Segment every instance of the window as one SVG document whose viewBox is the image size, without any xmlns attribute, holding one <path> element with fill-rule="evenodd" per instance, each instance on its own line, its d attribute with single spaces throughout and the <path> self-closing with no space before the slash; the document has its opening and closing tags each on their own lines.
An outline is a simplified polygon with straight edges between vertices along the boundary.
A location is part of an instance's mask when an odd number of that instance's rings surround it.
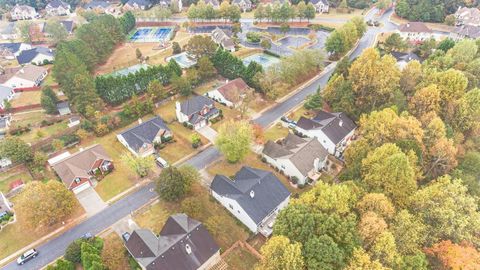
<svg viewBox="0 0 480 270">
<path fill-rule="evenodd" d="M 233 207 L 230 203 L 229 206 L 232 210 L 233 208 Z"/>
</svg>

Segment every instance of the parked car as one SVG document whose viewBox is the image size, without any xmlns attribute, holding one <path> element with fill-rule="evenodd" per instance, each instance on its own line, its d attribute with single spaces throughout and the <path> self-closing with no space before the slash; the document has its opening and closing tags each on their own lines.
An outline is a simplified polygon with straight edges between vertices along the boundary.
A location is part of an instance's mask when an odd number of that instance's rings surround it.
<svg viewBox="0 0 480 270">
<path fill-rule="evenodd" d="M 38 255 L 38 251 L 35 249 L 31 249 L 29 250 L 28 250 L 20 256 L 17 260 L 17 264 L 22 265 L 28 261 L 34 258 Z"/>
<path fill-rule="evenodd" d="M 88 240 L 93 238 L 94 236 L 89 232 L 85 233 L 81 238 L 81 239 Z"/>
<path fill-rule="evenodd" d="M 283 116 L 279 119 L 281 119 L 281 121 L 288 123 L 294 123 L 296 122 L 292 120 L 285 116 Z"/>
<path fill-rule="evenodd" d="M 126 242 L 127 242 L 130 236 L 130 233 L 128 232 L 126 232 L 122 234 L 122 239 Z"/>
<path fill-rule="evenodd" d="M 169 166 L 168 162 L 164 160 L 164 159 L 157 155 L 155 159 L 156 164 L 161 168 L 165 168 L 169 167 Z"/>
</svg>

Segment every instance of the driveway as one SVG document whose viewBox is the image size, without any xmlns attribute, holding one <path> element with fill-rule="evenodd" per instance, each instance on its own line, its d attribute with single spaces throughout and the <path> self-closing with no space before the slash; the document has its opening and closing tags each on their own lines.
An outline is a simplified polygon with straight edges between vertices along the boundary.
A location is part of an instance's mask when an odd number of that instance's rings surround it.
<svg viewBox="0 0 480 270">
<path fill-rule="evenodd" d="M 96 214 L 104 209 L 108 206 L 100 197 L 94 189 L 95 188 L 91 187 L 77 194 L 76 195 L 76 196 L 80 203 L 82 205 L 86 212 L 88 217 L 90 217 Z"/>
<path fill-rule="evenodd" d="M 116 224 L 112 225 L 112 229 L 121 237 L 123 233 L 127 232 L 131 233 L 135 230 L 140 229 L 140 228 L 135 222 L 132 218 L 131 215 L 128 215 L 128 216 L 115 223 Z"/>
<path fill-rule="evenodd" d="M 211 142 L 214 143 L 217 136 L 217 132 L 209 126 L 205 126 L 197 130 L 200 134 L 206 138 Z"/>
</svg>

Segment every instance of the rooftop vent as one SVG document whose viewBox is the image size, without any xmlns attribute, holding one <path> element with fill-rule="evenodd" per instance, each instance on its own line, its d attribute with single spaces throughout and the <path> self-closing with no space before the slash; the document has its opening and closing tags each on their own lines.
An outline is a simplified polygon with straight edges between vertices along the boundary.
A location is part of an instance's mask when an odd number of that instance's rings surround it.
<svg viewBox="0 0 480 270">
<path fill-rule="evenodd" d="M 255 193 L 252 189 L 250 192 L 250 197 L 253 198 L 254 198 L 255 194 Z"/>
<path fill-rule="evenodd" d="M 189 244 L 186 244 L 185 248 L 187 253 L 187 254 L 191 254 L 192 252 L 191 248 Z"/>
</svg>

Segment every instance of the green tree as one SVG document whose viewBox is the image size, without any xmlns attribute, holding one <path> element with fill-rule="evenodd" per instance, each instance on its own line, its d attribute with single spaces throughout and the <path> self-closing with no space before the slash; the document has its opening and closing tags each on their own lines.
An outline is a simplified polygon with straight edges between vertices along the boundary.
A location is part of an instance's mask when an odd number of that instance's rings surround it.
<svg viewBox="0 0 480 270">
<path fill-rule="evenodd" d="M 17 22 L 16 28 L 17 26 L 17 31 L 18 31 L 23 42 L 30 43 L 32 42 L 32 39 L 30 29 L 33 23 L 30 21 L 23 21 L 18 23 Z"/>
<path fill-rule="evenodd" d="M 216 70 L 209 58 L 205 56 L 202 56 L 198 61 L 198 73 L 202 81 L 210 78 L 216 74 Z"/>
<path fill-rule="evenodd" d="M 173 42 L 172 44 L 173 54 L 178 54 L 182 52 L 182 50 L 178 42 Z"/>
<path fill-rule="evenodd" d="M 0 157 L 5 157 L 9 159 L 15 163 L 27 163 L 33 160 L 33 151 L 29 145 L 19 138 L 15 137 L 7 137 L 0 142 Z"/>
<path fill-rule="evenodd" d="M 189 40 L 186 46 L 186 51 L 197 59 L 199 59 L 203 56 L 212 57 L 215 52 L 218 46 L 213 41 L 209 36 L 204 36 L 196 35 Z"/>
<path fill-rule="evenodd" d="M 390 53 L 394 51 L 403 51 L 407 49 L 408 47 L 407 43 L 403 39 L 398 33 L 394 33 L 388 36 L 388 37 L 383 44 L 384 50 L 388 53 Z"/>
<path fill-rule="evenodd" d="M 47 86 L 42 89 L 41 98 L 41 103 L 42 107 L 46 112 L 48 114 L 55 114 L 57 113 L 57 109 L 56 105 L 58 102 L 58 98 L 54 91 L 48 86 Z"/>
<path fill-rule="evenodd" d="M 353 255 L 348 266 L 344 269 L 347 270 L 358 270 L 362 269 L 375 270 L 388 270 L 390 269 L 385 267 L 377 260 L 372 260 L 368 254 L 361 248 L 359 248 L 354 250 Z"/>
<path fill-rule="evenodd" d="M 149 171 L 155 166 L 155 161 L 153 156 L 149 155 L 145 157 L 136 157 L 131 154 L 132 153 L 126 152 L 122 155 L 121 159 L 124 163 L 132 169 L 135 173 L 141 177 L 143 177 L 147 176 Z"/>
<path fill-rule="evenodd" d="M 191 186 L 194 181 L 198 181 L 200 178 L 198 171 L 192 167 L 186 166 L 180 168 L 172 167 L 168 167 L 162 170 L 161 174 L 155 181 L 156 186 L 156 190 L 159 194 L 161 198 L 167 201 L 176 201 L 184 197 L 190 190 Z"/>
<path fill-rule="evenodd" d="M 344 257 L 343 250 L 336 244 L 332 238 L 326 235 L 323 235 L 318 237 L 314 237 L 308 240 L 305 244 L 304 248 L 302 249 L 305 262 L 307 269 L 322 269 L 329 270 L 342 269 L 344 266 Z"/>
<path fill-rule="evenodd" d="M 171 81 L 172 87 L 183 96 L 189 96 L 191 93 L 192 95 L 192 86 L 190 82 L 184 77 L 178 76 L 174 76 Z"/>
<path fill-rule="evenodd" d="M 135 50 L 137 60 L 141 60 L 142 58 L 142 54 L 139 48 L 137 48 L 136 51 Z"/>
<path fill-rule="evenodd" d="M 318 92 L 314 94 L 308 96 L 305 103 L 304 104 L 304 108 L 308 110 L 321 110 L 323 107 L 323 100 L 322 96 L 320 92 Z"/>
<path fill-rule="evenodd" d="M 395 213 L 395 209 L 392 203 L 389 198 L 382 193 L 368 193 L 357 203 L 356 207 L 362 215 L 370 211 L 387 220 L 389 220 L 393 217 Z"/>
<path fill-rule="evenodd" d="M 64 40 L 68 37 L 68 33 L 63 24 L 62 24 L 58 21 L 54 20 L 50 20 L 46 23 L 45 30 L 50 36 L 50 41 L 55 45 Z"/>
<path fill-rule="evenodd" d="M 271 42 L 267 39 L 262 39 L 260 43 L 260 46 L 264 49 L 270 49 L 271 47 Z"/>
<path fill-rule="evenodd" d="M 447 38 L 438 43 L 437 49 L 439 49 L 445 52 L 446 52 L 455 46 L 455 42 L 454 40 L 450 38 Z"/>
<path fill-rule="evenodd" d="M 395 217 L 392 225 L 391 226 L 391 230 L 395 238 L 396 244 L 399 252 L 404 255 L 412 255 L 420 252 L 426 240 L 426 233 L 427 228 L 419 218 L 411 214 L 405 209 L 399 212 Z"/>
<path fill-rule="evenodd" d="M 316 14 L 316 10 L 312 3 L 309 2 L 306 7 L 305 11 L 304 12 L 304 16 L 309 22 L 312 19 L 314 19 Z"/>
<path fill-rule="evenodd" d="M 251 144 L 253 139 L 253 133 L 251 125 L 246 121 L 237 121 L 229 120 L 221 125 L 218 132 L 218 135 L 215 142 L 216 145 L 219 149 L 226 157 L 227 161 L 231 163 L 235 163 L 241 160 L 246 156 L 250 149 Z"/>
<path fill-rule="evenodd" d="M 378 260 L 385 266 L 389 267 L 393 267 L 398 259 L 398 255 L 397 248 L 395 243 L 395 239 L 391 232 L 385 231 L 378 236 L 375 241 L 373 245 L 369 251 L 371 255 L 372 259 Z"/>
<path fill-rule="evenodd" d="M 163 86 L 160 82 L 159 80 L 155 79 L 148 83 L 147 90 L 147 94 L 151 97 L 156 100 L 164 97 L 165 93 L 165 90 Z"/>
<path fill-rule="evenodd" d="M 75 264 L 77 264 L 81 262 L 81 240 L 76 240 L 69 244 L 69 245 L 66 249 L 64 257 L 67 260 Z"/>
<path fill-rule="evenodd" d="M 75 269 L 75 265 L 71 262 L 67 260 L 62 259 L 58 259 L 55 263 L 55 264 L 47 266 L 46 270 L 73 270 Z"/>
<path fill-rule="evenodd" d="M 283 236 L 274 236 L 263 246 L 262 246 L 260 251 L 264 258 L 258 264 L 255 269 L 258 270 L 274 270 L 281 269 L 296 270 L 300 270 L 304 269 L 304 261 L 301 252 L 302 245 L 299 243 L 292 242 L 287 238 Z"/>
</svg>

